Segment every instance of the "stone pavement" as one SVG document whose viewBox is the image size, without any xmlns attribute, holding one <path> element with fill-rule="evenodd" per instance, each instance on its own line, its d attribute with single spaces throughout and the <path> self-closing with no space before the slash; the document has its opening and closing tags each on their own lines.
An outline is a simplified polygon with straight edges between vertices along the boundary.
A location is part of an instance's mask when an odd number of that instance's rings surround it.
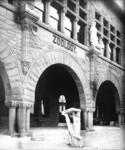
<svg viewBox="0 0 125 150">
<path fill-rule="evenodd" d="M 0 150 L 31 150 L 54 149 L 60 149 L 64 150 L 71 149 L 77 149 L 75 148 L 71 148 L 70 144 L 69 146 L 69 141 L 66 128 L 32 128 L 33 136 L 34 138 L 35 136 L 35 140 L 31 140 L 31 137 L 22 137 L 24 138 L 11 137 L 7 135 L 3 134 L 4 132 L 5 134 L 4 130 L 1 131 L 0 138 Z M 115 150 L 113 149 L 125 150 L 125 144 L 124 133 L 125 133 L 123 129 L 118 127 L 102 126 L 94 126 L 94 130 L 92 131 L 83 131 L 82 130 L 81 135 L 83 138 L 84 147 L 79 149 L 86 150 L 91 150 L 106 149 L 110 149 Z"/>
</svg>

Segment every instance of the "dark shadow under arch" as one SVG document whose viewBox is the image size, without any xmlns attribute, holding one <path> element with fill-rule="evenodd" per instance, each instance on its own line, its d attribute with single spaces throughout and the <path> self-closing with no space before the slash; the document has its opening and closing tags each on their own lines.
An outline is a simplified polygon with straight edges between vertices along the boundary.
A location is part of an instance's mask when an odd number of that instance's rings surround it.
<svg viewBox="0 0 125 150">
<path fill-rule="evenodd" d="M 118 92 L 115 86 L 112 82 L 107 80 L 108 81 L 103 82 L 100 87 L 97 93 L 96 102 L 96 111 L 94 113 L 94 124 L 109 125 L 112 123 L 115 125 L 119 124 L 118 123 L 118 115 L 120 111 L 120 100 Z"/>
<path fill-rule="evenodd" d="M 3 133 L 5 128 L 6 130 L 8 127 L 8 121 L 9 111 L 7 107 L 5 105 L 5 101 L 11 97 L 11 89 L 9 79 L 5 69 L 1 61 L 0 62 L 0 128 Z"/>
<path fill-rule="evenodd" d="M 59 122 L 59 99 L 60 95 L 64 95 L 66 99 L 66 109 L 71 107 L 80 108 L 80 95 L 81 93 L 83 97 L 84 92 L 81 91 L 82 87 L 81 83 L 75 72 L 70 68 L 68 66 L 60 64 L 54 64 L 49 67 L 43 72 L 38 81 L 37 84 L 35 92 L 35 96 L 34 115 L 31 115 L 35 117 L 36 124 L 39 126 L 46 126 L 50 125 L 57 126 Z M 41 102 L 43 103 L 44 107 L 44 111 L 42 111 L 42 107 Z M 85 102 L 85 99 L 82 99 L 82 101 L 84 100 Z M 31 126 L 33 125 L 31 121 Z M 80 92 L 79 90 L 80 88 Z"/>
</svg>

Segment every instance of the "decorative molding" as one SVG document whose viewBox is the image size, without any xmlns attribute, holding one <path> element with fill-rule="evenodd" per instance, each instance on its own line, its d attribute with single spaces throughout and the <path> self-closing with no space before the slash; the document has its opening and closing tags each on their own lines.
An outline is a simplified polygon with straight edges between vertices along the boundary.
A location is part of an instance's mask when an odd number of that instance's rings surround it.
<svg viewBox="0 0 125 150">
<path fill-rule="evenodd" d="M 29 108 L 33 107 L 34 103 L 28 103 L 15 101 L 11 101 L 9 102 L 5 101 L 5 105 L 8 107 L 27 107 Z"/>
<path fill-rule="evenodd" d="M 21 61 L 22 72 L 25 76 L 26 75 L 30 66 L 30 63 L 26 61 Z"/>
<path fill-rule="evenodd" d="M 39 19 L 39 14 L 38 13 L 33 6 L 26 4 L 27 3 L 23 3 L 21 5 L 20 12 L 20 16 L 19 16 L 20 18 L 20 22 L 23 30 L 28 29 L 32 29 L 33 24 L 37 22 Z"/>
</svg>

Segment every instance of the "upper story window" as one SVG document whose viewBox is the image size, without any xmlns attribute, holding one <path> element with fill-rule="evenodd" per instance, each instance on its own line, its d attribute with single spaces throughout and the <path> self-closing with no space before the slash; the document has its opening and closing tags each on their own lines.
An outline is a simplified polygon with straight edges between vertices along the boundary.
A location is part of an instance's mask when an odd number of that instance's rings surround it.
<svg viewBox="0 0 125 150">
<path fill-rule="evenodd" d="M 101 37 L 104 45 L 103 54 L 103 56 L 107 57 L 111 60 L 116 62 L 118 64 L 122 63 L 121 62 L 121 55 L 120 57 L 121 53 L 121 33 L 117 30 L 115 29 L 114 25 L 110 24 L 108 20 L 101 15 L 100 13 L 96 12 L 95 11 L 95 15 L 96 27 L 98 32 L 97 34 L 99 39 L 99 41 Z"/>
<path fill-rule="evenodd" d="M 59 11 L 57 7 L 53 2 L 50 7 L 50 25 L 57 30 L 60 30 L 59 26 L 60 28 L 60 15 Z"/>
<path fill-rule="evenodd" d="M 78 40 L 78 42 L 84 45 L 87 45 L 85 41 L 86 38 L 85 38 L 88 33 L 88 32 L 84 31 L 88 28 L 86 28 L 87 24 L 87 4 L 86 0 L 56 0 L 51 1 L 41 0 L 35 0 L 35 7 L 38 12 L 39 12 L 40 20 L 41 21 L 49 25 L 55 29 L 63 33 L 70 38 L 75 39 L 73 40 Z M 76 32 L 76 26 L 78 27 Z M 79 6 L 77 2 L 79 1 Z M 88 41 L 88 38 L 87 39 Z"/>
<path fill-rule="evenodd" d="M 79 0 L 79 1 L 81 8 L 86 9 L 87 9 L 87 4 L 85 0 Z"/>
<path fill-rule="evenodd" d="M 35 0 L 35 7 L 39 13 L 40 21 L 44 22 L 44 18 L 45 8 L 45 4 L 43 0 Z"/>
<path fill-rule="evenodd" d="M 85 29 L 86 25 L 81 21 L 79 21 L 78 24 L 77 30 L 78 30 L 77 34 L 77 38 L 78 42 L 82 43 L 80 44 L 85 44 Z"/>
<path fill-rule="evenodd" d="M 73 36 L 73 20 L 69 14 L 66 14 L 65 21 L 65 33 L 68 37 L 72 38 Z"/>
<path fill-rule="evenodd" d="M 76 7 L 75 3 L 71 0 L 68 0 L 67 3 L 68 7 L 71 11 L 76 12 Z"/>
</svg>

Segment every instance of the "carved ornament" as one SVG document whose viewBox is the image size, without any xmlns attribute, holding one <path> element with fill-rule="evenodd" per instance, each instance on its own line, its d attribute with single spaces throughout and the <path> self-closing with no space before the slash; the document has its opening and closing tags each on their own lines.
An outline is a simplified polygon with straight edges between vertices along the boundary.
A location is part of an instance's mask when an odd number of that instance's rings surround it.
<svg viewBox="0 0 125 150">
<path fill-rule="evenodd" d="M 20 19 L 21 25 L 23 29 L 30 29 L 33 25 L 35 23 L 39 20 L 39 14 L 35 9 L 34 7 L 29 5 L 25 3 L 23 3 L 21 4 L 20 13 Z"/>
</svg>

